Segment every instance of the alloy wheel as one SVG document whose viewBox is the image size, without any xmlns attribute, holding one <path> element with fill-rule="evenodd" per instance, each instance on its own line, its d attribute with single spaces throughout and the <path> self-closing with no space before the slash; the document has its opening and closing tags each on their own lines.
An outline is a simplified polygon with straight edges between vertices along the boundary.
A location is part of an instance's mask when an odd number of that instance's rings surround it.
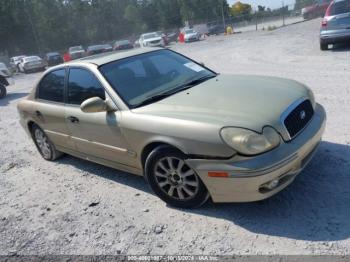
<svg viewBox="0 0 350 262">
<path fill-rule="evenodd" d="M 38 147 L 39 147 L 40 151 L 45 159 L 50 159 L 51 157 L 51 147 L 48 141 L 48 139 L 42 130 L 38 129 L 36 129 L 34 133 L 35 140 Z"/>
<path fill-rule="evenodd" d="M 161 189 L 164 193 L 166 193 L 169 197 L 185 201 L 190 199 L 194 197 L 198 193 L 199 187 L 199 179 L 192 168 L 187 165 L 184 160 L 176 157 L 164 157 L 159 160 L 155 165 L 154 172 L 157 184 Z"/>
</svg>

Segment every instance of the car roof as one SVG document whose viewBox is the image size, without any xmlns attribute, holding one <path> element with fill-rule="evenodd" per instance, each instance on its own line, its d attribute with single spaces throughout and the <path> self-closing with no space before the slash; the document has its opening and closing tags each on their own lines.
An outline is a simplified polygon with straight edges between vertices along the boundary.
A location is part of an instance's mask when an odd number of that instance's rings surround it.
<svg viewBox="0 0 350 262">
<path fill-rule="evenodd" d="M 52 56 L 61 55 L 57 52 L 50 52 L 45 55 L 49 56 Z"/>
<path fill-rule="evenodd" d="M 80 62 L 91 63 L 96 65 L 99 66 L 118 60 L 126 58 L 145 53 L 148 53 L 154 51 L 161 50 L 164 48 L 137 48 L 139 49 L 135 49 L 128 51 L 121 51 L 109 53 L 105 53 L 91 56 L 71 61 L 74 62 Z"/>
<path fill-rule="evenodd" d="M 33 56 L 29 56 L 22 58 L 25 59 L 26 59 L 26 60 L 35 58 L 36 59 L 42 59 L 38 56 L 34 55 Z"/>
</svg>

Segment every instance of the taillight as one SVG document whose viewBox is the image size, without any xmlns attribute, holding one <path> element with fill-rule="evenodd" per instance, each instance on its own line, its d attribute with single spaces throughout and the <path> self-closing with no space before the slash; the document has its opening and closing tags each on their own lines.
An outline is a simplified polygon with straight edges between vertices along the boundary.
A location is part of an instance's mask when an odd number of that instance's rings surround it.
<svg viewBox="0 0 350 262">
<path fill-rule="evenodd" d="M 327 27 L 327 24 L 328 22 L 326 18 L 325 17 L 322 21 L 322 27 Z"/>
</svg>

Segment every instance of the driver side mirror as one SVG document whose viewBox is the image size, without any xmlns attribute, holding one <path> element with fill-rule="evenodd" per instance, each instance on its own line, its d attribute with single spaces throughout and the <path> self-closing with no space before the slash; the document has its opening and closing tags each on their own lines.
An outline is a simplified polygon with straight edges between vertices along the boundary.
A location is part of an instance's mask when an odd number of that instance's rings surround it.
<svg viewBox="0 0 350 262">
<path fill-rule="evenodd" d="M 94 113 L 108 111 L 114 111 L 114 108 L 111 108 L 107 102 L 99 97 L 93 97 L 86 100 L 82 103 L 80 107 L 83 112 L 88 113 Z"/>
</svg>

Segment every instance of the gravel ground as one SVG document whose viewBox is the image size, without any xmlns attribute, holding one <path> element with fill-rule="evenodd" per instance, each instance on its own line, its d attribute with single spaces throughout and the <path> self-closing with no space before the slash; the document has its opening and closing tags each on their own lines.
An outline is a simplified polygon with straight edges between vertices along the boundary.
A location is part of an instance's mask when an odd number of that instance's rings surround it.
<svg viewBox="0 0 350 262">
<path fill-rule="evenodd" d="M 9 95 L 0 102 L 0 141 L 1 145 L 0 164 L 0 255 L 15 254 L 213 254 L 350 254 L 350 120 L 350 94 L 349 90 L 350 76 L 350 47 L 343 46 L 333 51 L 321 52 L 318 45 L 319 19 L 267 32 L 252 32 L 229 36 L 212 37 L 197 43 L 172 46 L 176 50 L 204 63 L 218 72 L 278 76 L 298 80 L 308 85 L 314 90 L 317 100 L 324 105 L 328 114 L 328 124 L 323 143 L 314 159 L 292 185 L 271 199 L 256 203 L 234 204 L 218 204 L 208 203 L 200 209 L 190 210 L 180 210 L 169 207 L 152 194 L 142 177 L 135 176 L 72 157 L 66 156 L 54 163 L 44 161 L 37 152 L 32 142 L 25 134 L 18 122 L 16 103 L 26 95 L 40 74 L 16 75 L 16 85 L 9 88 Z"/>
</svg>

